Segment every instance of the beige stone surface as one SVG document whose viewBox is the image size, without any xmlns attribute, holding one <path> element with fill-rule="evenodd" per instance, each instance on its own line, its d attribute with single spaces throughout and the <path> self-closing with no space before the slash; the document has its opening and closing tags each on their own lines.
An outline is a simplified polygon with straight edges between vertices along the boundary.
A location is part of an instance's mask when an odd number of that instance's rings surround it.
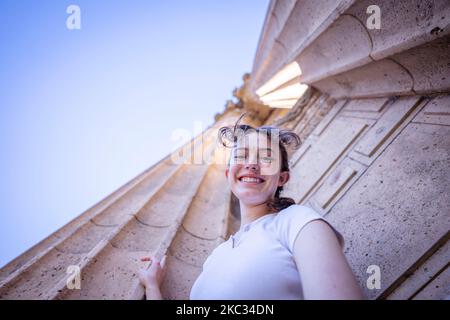
<svg viewBox="0 0 450 320">
<path fill-rule="evenodd" d="M 180 228 L 175 238 L 172 243 L 170 251 L 173 256 L 180 260 L 197 267 L 202 267 L 204 262 L 213 249 L 219 245 L 224 239 L 217 238 L 213 240 L 205 239 L 200 238 L 189 233 L 184 228 Z"/>
<path fill-rule="evenodd" d="M 366 11 L 373 2 L 365 1 L 319 1 L 297 1 L 294 7 L 287 6 L 290 11 L 289 18 L 280 20 L 278 24 L 267 25 L 267 32 L 272 29 L 270 44 L 265 50 L 266 55 L 258 57 L 258 64 L 254 66 L 252 87 L 256 89 L 284 66 L 294 60 L 299 61 L 303 69 L 302 82 L 312 84 L 321 90 L 330 93 L 335 97 L 363 97 L 399 94 L 412 94 L 411 89 L 418 93 L 429 93 L 435 91 L 444 92 L 448 91 L 448 45 L 450 6 L 446 0 L 411 1 L 407 0 L 395 1 L 382 1 L 376 4 L 380 7 L 382 15 L 382 25 L 380 30 L 367 29 L 366 23 L 369 16 Z M 374 70 L 381 69 L 375 80 L 376 85 L 366 84 L 359 76 L 362 72 L 365 78 L 374 77 Z M 408 85 L 408 75 L 412 75 L 414 87 Z M 388 60 L 380 64 L 373 64 L 372 60 Z M 362 68 L 359 72 L 351 73 L 350 69 Z M 275 1 L 271 6 L 276 7 L 283 1 Z M 386 83 L 390 83 L 392 87 L 382 87 Z M 392 65 L 394 61 L 400 64 L 396 67 Z M 370 87 L 373 91 L 363 91 Z M 335 74 L 337 78 L 328 78 Z M 276 20 L 276 15 L 272 14 L 273 19 Z M 341 72 L 345 75 L 338 77 Z M 318 81 L 328 77 L 325 81 Z"/>
<path fill-rule="evenodd" d="M 83 253 L 85 254 L 91 251 L 95 246 L 99 242 L 107 237 L 115 231 L 115 227 L 109 226 L 99 226 L 95 224 L 91 221 L 89 221 L 78 229 L 74 235 L 74 236 L 67 238 L 55 247 L 58 250 L 62 252 L 75 253 Z"/>
<path fill-rule="evenodd" d="M 52 249 L 40 259 L 33 264 L 32 268 L 28 268 L 18 276 L 4 284 L 0 288 L 0 299 L 44 299 L 48 291 L 62 279 L 66 277 L 67 265 L 75 265 L 79 262 L 83 255 L 84 254 L 75 254 L 59 252 L 58 250 Z"/>
<path fill-rule="evenodd" d="M 354 98 L 379 97 L 401 94 L 412 94 L 413 84 L 413 79 L 408 71 L 404 67 L 391 60 L 385 59 L 380 61 L 376 61 L 371 63 L 319 81 L 311 84 L 320 90 L 328 93 L 335 98 L 341 98 L 350 97 Z"/>
<path fill-rule="evenodd" d="M 161 289 L 164 298 L 170 300 L 189 299 L 190 290 L 195 280 L 201 272 L 201 268 L 185 262 L 176 258 L 170 254 L 168 257 L 167 263 L 169 267 L 166 276 L 168 278 L 164 282 Z"/>
<path fill-rule="evenodd" d="M 57 296 L 58 299 L 112 299 L 116 300 L 123 299 L 127 299 L 131 293 L 132 285 L 131 287 L 132 280 L 136 278 L 138 271 L 144 264 L 140 261 L 140 257 L 144 256 L 147 252 L 132 252 L 114 247 L 108 244 L 100 253 L 96 255 L 88 265 L 81 272 L 81 290 L 68 290 L 65 286 L 61 288 L 61 292 Z"/>
<path fill-rule="evenodd" d="M 442 299 L 448 300 L 450 296 L 450 285 L 449 287 L 450 279 L 450 267 L 448 267 L 444 270 L 435 278 L 422 290 L 418 294 L 413 297 L 414 300 L 444 300 Z"/>
<path fill-rule="evenodd" d="M 375 4 L 380 7 L 381 15 L 381 29 L 377 30 L 367 30 L 370 36 L 373 44 L 373 49 L 371 55 L 374 59 L 379 60 L 398 53 L 431 41 L 435 39 L 449 34 L 449 27 L 450 5 L 448 1 L 444 0 L 409 0 L 379 1 L 375 3 L 369 0 L 357 1 L 347 12 L 356 17 L 365 25 L 368 15 L 366 11 L 368 6 Z"/>
<path fill-rule="evenodd" d="M 413 120 L 413 122 L 434 124 L 441 125 L 450 125 L 450 95 L 443 95 L 435 98 L 425 106 L 425 107 Z"/>
<path fill-rule="evenodd" d="M 449 153 L 450 149 L 449 128 L 430 125 L 410 124 L 403 131 L 336 205 L 327 216 L 343 233 L 347 241 L 346 253 L 368 298 L 375 298 L 387 289 L 440 239 L 450 230 L 450 204 L 448 200 L 448 191 L 450 187 L 450 178 L 448 172 L 450 161 Z M 381 269 L 381 290 L 368 290 L 364 283 L 368 276 L 366 272 L 368 265 L 378 265 Z"/>
<path fill-rule="evenodd" d="M 405 274 L 405 279 L 394 291 L 387 296 L 387 299 L 394 300 L 401 300 L 410 299 L 422 291 L 424 287 L 428 287 L 427 291 L 432 294 L 434 290 L 430 284 L 439 274 L 441 272 L 447 268 L 450 261 L 450 233 L 442 240 L 443 244 L 439 247 L 439 245 L 434 253 L 421 265 L 417 269 Z M 447 280 L 447 287 L 449 283 Z"/>
<path fill-rule="evenodd" d="M 335 100 L 328 97 L 328 95 L 322 95 L 310 105 L 306 106 L 301 113 L 294 122 L 296 127 L 291 128 L 294 132 L 298 134 L 301 140 L 305 140 L 317 126 L 325 115 L 332 109 L 335 104 Z"/>
<path fill-rule="evenodd" d="M 206 167 L 197 165 L 184 165 L 184 167 L 158 191 L 155 198 L 145 204 L 145 205 L 136 216 L 137 219 L 144 224 L 156 227 L 162 227 L 169 226 L 177 215 L 185 210 L 192 200 L 206 172 Z"/>
<path fill-rule="evenodd" d="M 306 44 L 311 41 L 310 39 L 319 36 L 315 33 L 321 30 L 321 28 L 329 26 L 352 1 L 348 1 L 342 0 L 338 1 L 328 0 L 306 0 L 297 2 L 285 24 L 284 28 L 279 37 L 280 41 L 287 49 L 290 54 L 291 55 L 298 50 L 301 46 Z"/>
<path fill-rule="evenodd" d="M 359 167 L 356 162 L 354 165 L 350 164 L 351 160 L 345 159 L 346 160 L 339 164 L 339 165 L 327 178 L 322 185 L 314 195 L 314 201 L 320 206 L 322 210 L 326 210 L 336 198 L 339 193 L 341 193 L 350 182 L 353 179 L 357 176 L 358 172 L 363 170 L 363 168 L 355 168 L 355 165 Z"/>
<path fill-rule="evenodd" d="M 339 100 L 334 104 L 330 110 L 324 117 L 316 127 L 313 132 L 313 135 L 318 136 L 320 136 L 327 127 L 336 116 L 347 103 L 347 100 L 343 99 L 342 99 L 340 100 Z"/>
<path fill-rule="evenodd" d="M 300 78 L 300 82 L 305 83 L 313 83 L 319 80 L 365 64 L 371 62 L 370 54 L 372 49 L 372 43 L 365 26 L 358 20 L 352 16 L 348 15 L 343 15 L 324 32 L 296 58 L 302 70 L 302 74 Z"/>
<path fill-rule="evenodd" d="M 316 38 L 346 10 L 353 2 L 352 0 L 342 0 L 338 1 L 328 0 L 304 0 L 302 1 L 296 1 L 295 6 L 290 10 L 289 15 L 286 21 L 279 20 L 280 27 L 276 26 L 276 30 L 273 31 L 276 37 L 273 41 L 274 45 L 269 49 L 259 67 L 253 70 L 253 79 L 252 88 L 257 89 L 280 69 L 289 62 L 293 61 L 296 56 Z M 280 55 L 280 49 L 276 48 L 284 48 Z M 275 1 L 277 3 L 284 1 Z"/>
<path fill-rule="evenodd" d="M 346 105 L 344 110 L 346 111 L 355 112 L 371 112 L 378 113 L 382 111 L 384 107 L 388 104 L 389 100 L 388 98 L 384 97 L 380 98 L 364 99 L 353 99 L 347 104 Z"/>
<path fill-rule="evenodd" d="M 183 222 L 183 226 L 185 230 L 193 235 L 202 239 L 213 240 L 225 236 L 224 231 L 228 216 L 230 197 L 230 190 L 226 188 L 220 188 L 219 186 L 226 186 L 225 167 L 221 166 L 211 166 L 192 203 L 188 213 Z"/>
<path fill-rule="evenodd" d="M 259 70 L 262 62 L 264 61 L 267 54 L 270 50 L 276 38 L 279 34 L 291 12 L 291 11 L 297 0 L 287 0 L 283 1 L 271 1 L 269 5 L 268 11 L 258 48 L 255 58 L 254 62 L 253 71 Z M 254 88 L 255 91 L 258 88 Z M 256 74 L 253 72 L 254 76 Z"/>
<path fill-rule="evenodd" d="M 286 185 L 285 193 L 292 197 L 298 202 L 303 202 L 313 189 L 330 169 L 346 152 L 361 134 L 368 125 L 363 121 L 358 119 L 354 119 L 350 121 L 346 121 L 339 119 L 335 119 L 323 133 L 316 144 L 312 145 L 310 150 L 296 163 L 292 169 L 292 179 L 288 185 Z"/>
<path fill-rule="evenodd" d="M 120 230 L 122 231 L 112 238 L 110 243 L 116 248 L 132 251 L 152 252 L 156 252 L 160 244 L 163 240 L 168 231 L 169 226 L 163 227 L 155 227 L 144 224 L 134 217 Z"/>
<path fill-rule="evenodd" d="M 414 109 L 420 100 L 416 97 L 407 98 L 403 98 L 396 101 L 388 107 L 381 118 L 370 129 L 363 139 L 359 141 L 355 148 L 355 151 L 364 155 L 370 157 L 375 153 L 382 144 L 406 118 Z"/>
<path fill-rule="evenodd" d="M 417 93 L 442 92 L 450 92 L 450 35 L 427 43 L 404 52 L 393 56 L 392 59 L 405 67 L 412 76 L 414 81 L 413 90 Z M 450 15 L 450 12 L 446 13 Z"/>
<path fill-rule="evenodd" d="M 142 207 L 167 180 L 171 175 L 175 173 L 179 166 L 172 164 L 170 159 L 162 165 L 156 173 L 155 176 L 149 177 L 135 188 L 132 192 L 130 192 L 98 215 L 93 220 L 95 224 L 105 226 L 112 226 L 120 224 L 125 219 L 127 219 L 126 215 L 132 215 L 142 208 Z"/>
</svg>

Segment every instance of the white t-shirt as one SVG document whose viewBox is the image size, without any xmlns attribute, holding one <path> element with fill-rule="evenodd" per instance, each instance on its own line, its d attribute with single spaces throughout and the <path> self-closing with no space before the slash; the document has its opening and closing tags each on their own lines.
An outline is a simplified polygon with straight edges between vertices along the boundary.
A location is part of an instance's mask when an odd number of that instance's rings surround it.
<svg viewBox="0 0 450 320">
<path fill-rule="evenodd" d="M 214 249 L 204 263 L 202 272 L 196 280 L 191 290 L 190 299 L 219 300 L 280 300 L 303 299 L 302 287 L 299 274 L 293 254 L 294 241 L 301 230 L 307 223 L 314 220 L 321 219 L 328 223 L 336 233 L 343 249 L 344 240 L 341 234 L 325 219 L 317 212 L 307 207 L 299 205 L 293 205 L 277 213 L 267 214 L 242 226 L 234 235 Z"/>
</svg>

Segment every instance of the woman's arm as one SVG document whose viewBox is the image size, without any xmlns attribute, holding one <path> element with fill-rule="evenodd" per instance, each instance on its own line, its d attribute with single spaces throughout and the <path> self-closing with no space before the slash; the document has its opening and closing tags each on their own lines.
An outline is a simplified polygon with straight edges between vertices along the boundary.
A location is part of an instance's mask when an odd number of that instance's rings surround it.
<svg viewBox="0 0 450 320">
<path fill-rule="evenodd" d="M 313 220 L 303 227 L 296 239 L 294 245 L 294 256 L 300 275 L 303 287 L 304 299 L 363 299 L 362 293 L 344 254 L 334 231 L 327 223 L 321 220 Z"/>
<path fill-rule="evenodd" d="M 139 277 L 141 284 L 145 287 L 146 297 L 147 300 L 163 300 L 160 289 L 163 280 L 166 272 L 166 255 L 160 261 L 153 256 L 149 257 L 142 257 L 140 261 L 152 261 L 148 269 L 140 270 Z"/>
</svg>

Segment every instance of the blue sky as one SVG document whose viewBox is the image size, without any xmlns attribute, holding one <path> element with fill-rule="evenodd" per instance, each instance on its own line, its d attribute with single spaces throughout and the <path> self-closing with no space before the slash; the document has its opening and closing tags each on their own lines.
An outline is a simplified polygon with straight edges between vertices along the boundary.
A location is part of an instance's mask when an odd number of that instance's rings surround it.
<svg viewBox="0 0 450 320">
<path fill-rule="evenodd" d="M 193 131 L 195 121 L 201 121 L 205 127 L 212 124 L 214 114 L 222 110 L 234 87 L 240 85 L 243 73 L 250 71 L 269 0 L 185 1 L 141 1 L 137 0 L 105 1 L 5 0 L 0 2 L 0 171 L 2 179 L 0 194 L 0 267 L 5 264 L 106 196 L 169 153 L 177 142 L 171 139 L 173 131 L 180 128 Z M 66 26 L 66 9 L 72 3 L 81 8 L 81 30 L 68 30 Z"/>
</svg>

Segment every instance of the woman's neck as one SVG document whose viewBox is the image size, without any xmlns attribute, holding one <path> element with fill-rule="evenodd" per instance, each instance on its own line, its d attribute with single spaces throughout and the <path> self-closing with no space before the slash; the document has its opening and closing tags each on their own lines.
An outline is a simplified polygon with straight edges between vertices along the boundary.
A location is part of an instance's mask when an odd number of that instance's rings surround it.
<svg viewBox="0 0 450 320">
<path fill-rule="evenodd" d="M 266 203 L 264 203 L 257 205 L 247 205 L 240 202 L 240 208 L 241 222 L 240 227 L 244 226 L 245 224 L 250 223 L 267 214 L 271 213 L 271 210 L 268 208 Z"/>
</svg>

